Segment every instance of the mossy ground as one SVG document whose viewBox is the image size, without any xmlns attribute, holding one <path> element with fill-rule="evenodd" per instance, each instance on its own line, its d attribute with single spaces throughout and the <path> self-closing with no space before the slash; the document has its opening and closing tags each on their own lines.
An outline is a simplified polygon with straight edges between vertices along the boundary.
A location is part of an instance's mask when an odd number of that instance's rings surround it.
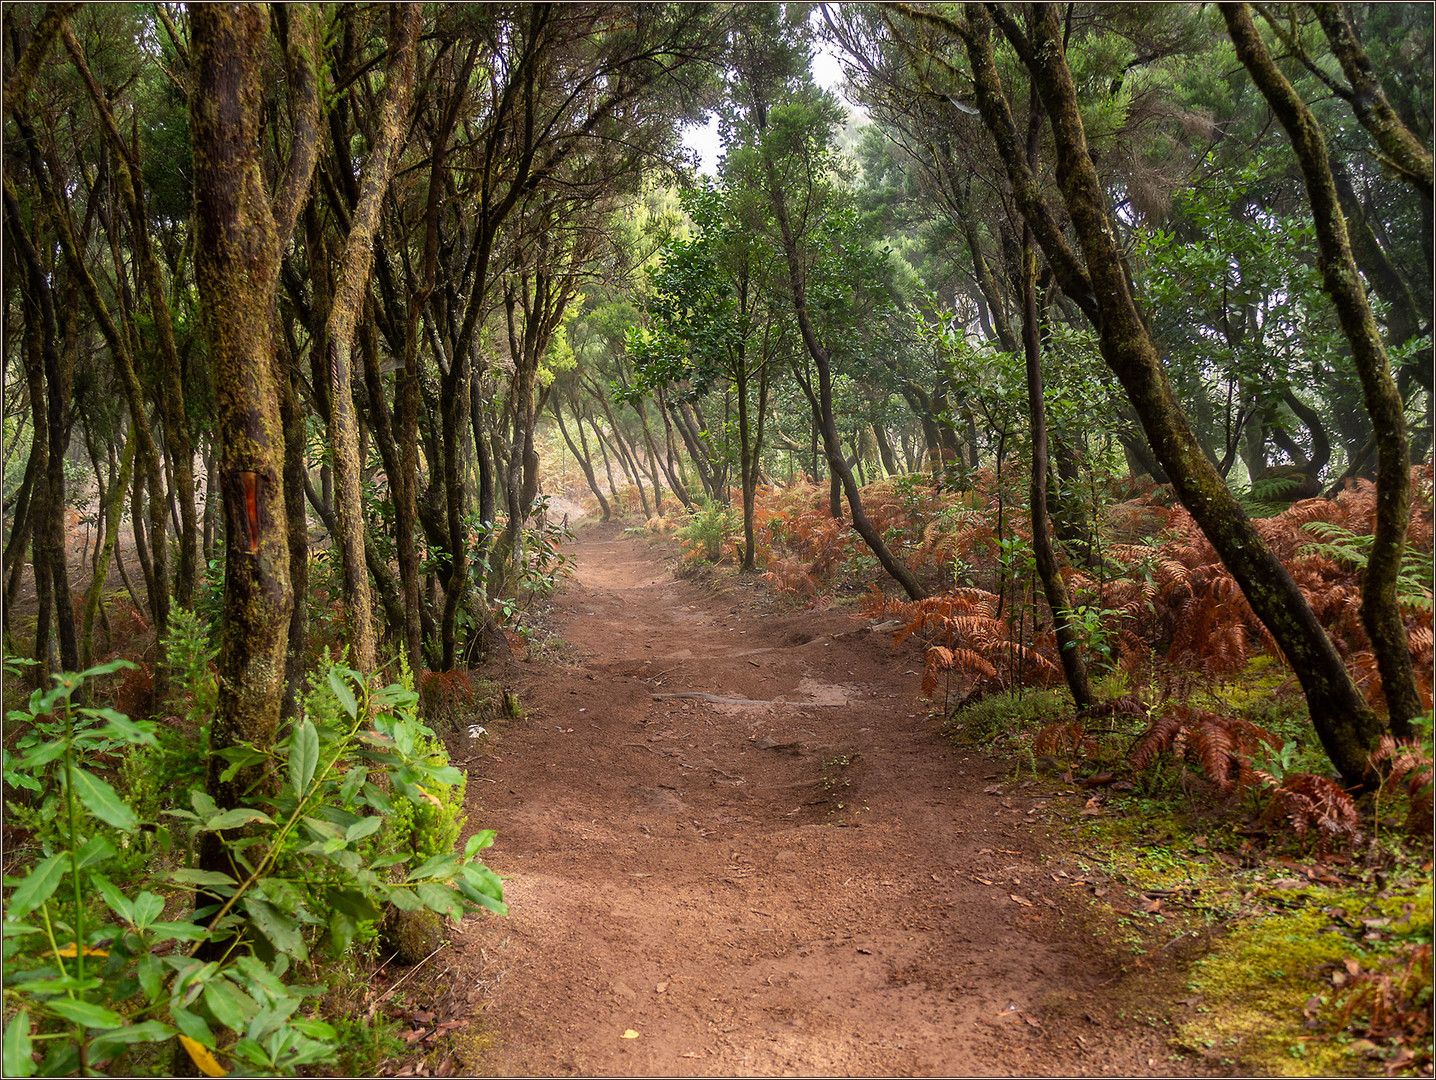
<svg viewBox="0 0 1436 1080">
<path fill-rule="evenodd" d="M 1034 736 L 1046 726 L 1073 718 L 1070 704 L 1060 690 L 991 695 L 949 717 L 946 730 L 954 740 L 1006 756 L 1013 766 L 1004 786 L 1039 799 L 1053 839 L 1065 850 L 1051 864 L 1088 886 L 1092 929 L 1117 945 L 1123 971 L 1135 978 L 1125 991 L 1140 1014 L 1142 998 L 1160 982 L 1186 1009 L 1187 1019 L 1173 1019 L 1170 1041 L 1174 1053 L 1200 1055 L 1208 1067 L 1264 1075 L 1431 1075 L 1430 1027 L 1395 1037 L 1362 1039 L 1362 1009 L 1352 1009 L 1348 961 L 1369 972 L 1404 961 L 1404 948 L 1432 941 L 1431 841 L 1398 836 L 1380 822 L 1380 839 L 1324 852 L 1262 821 L 1259 794 L 1222 797 L 1199 775 L 1169 761 L 1138 774 L 1123 766 L 1123 757 L 1146 721 L 1102 720 L 1098 749 L 1075 758 L 1034 754 Z M 1257 669 L 1252 680 L 1203 691 L 1229 714 L 1248 716 L 1284 737 L 1302 735 L 1299 703 L 1277 695 L 1279 673 Z M 1415 1011 L 1430 1011 L 1430 975 L 1414 996 Z M 1363 827 L 1371 833 L 1374 807 L 1367 807 Z M 1118 776 L 1090 784 L 1104 770 Z M 1299 742 L 1294 752 L 1307 757 L 1310 749 Z"/>
</svg>

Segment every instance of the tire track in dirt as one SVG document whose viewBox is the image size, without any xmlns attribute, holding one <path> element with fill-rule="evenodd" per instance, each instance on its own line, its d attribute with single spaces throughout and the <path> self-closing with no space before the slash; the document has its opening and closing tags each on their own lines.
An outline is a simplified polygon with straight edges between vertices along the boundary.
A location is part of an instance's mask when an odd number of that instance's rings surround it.
<svg viewBox="0 0 1436 1080">
<path fill-rule="evenodd" d="M 445 1015 L 470 1015 L 484 1033 L 460 1067 L 506 1074 L 814 1074 L 1068 1075 L 1169 1073 L 1166 1048 L 1151 1030 L 1107 1027 L 1101 1000 L 1114 975 L 1101 944 L 1082 938 L 1082 898 L 1060 888 L 1042 868 L 1028 800 L 984 794 L 997 765 L 943 741 L 916 695 L 920 653 L 837 613 L 770 614 L 755 588 L 716 593 L 673 576 L 650 545 L 605 526 L 584 529 L 573 547 L 578 572 L 557 597 L 558 631 L 581 659 L 578 666 L 515 663 L 506 676 L 519 684 L 527 718 L 501 724 L 484 749 L 457 748 L 455 758 L 467 758 L 470 826 L 500 833 L 488 863 L 508 878 L 509 917 L 471 917 L 427 978 Z M 699 692 L 744 703 L 668 696 Z"/>
</svg>

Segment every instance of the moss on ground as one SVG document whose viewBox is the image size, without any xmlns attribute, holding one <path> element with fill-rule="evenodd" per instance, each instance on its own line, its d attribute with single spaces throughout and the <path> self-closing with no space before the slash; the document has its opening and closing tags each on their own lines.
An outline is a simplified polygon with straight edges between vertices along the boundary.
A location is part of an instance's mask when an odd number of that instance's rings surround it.
<svg viewBox="0 0 1436 1080">
<path fill-rule="evenodd" d="M 1092 925 L 1117 944 L 1121 969 L 1141 976 L 1142 993 L 1160 994 L 1163 987 L 1189 1009 L 1173 1018 L 1172 1049 L 1201 1055 L 1210 1068 L 1262 1075 L 1430 1075 L 1431 1044 L 1418 1023 L 1395 1035 L 1363 1037 L 1362 1010 L 1352 1008 L 1349 962 L 1363 972 L 1391 971 L 1409 963 L 1410 945 L 1429 945 L 1432 934 L 1431 842 L 1383 838 L 1327 853 L 1261 823 L 1257 796 L 1219 799 L 1200 776 L 1173 764 L 1131 775 L 1119 750 L 1131 741 L 1122 733 L 1067 773 L 1069 760 L 1034 755 L 1033 738 L 1042 728 L 1073 716 L 1061 693 L 1029 691 L 1020 695 L 992 695 L 950 717 L 945 730 L 957 741 L 1008 756 L 1015 766 L 1008 784 L 1044 801 L 1053 839 L 1068 853 L 1051 861 L 1090 885 Z M 1430 1012 L 1429 965 L 1407 1006 L 1415 1013 Z M 1082 772 L 1097 769 L 1129 774 L 1128 780 L 1081 787 Z M 1270 715 L 1263 717 L 1276 731 L 1295 723 L 1295 717 Z M 1289 713 L 1285 703 L 1265 701 L 1267 713 Z"/>
</svg>

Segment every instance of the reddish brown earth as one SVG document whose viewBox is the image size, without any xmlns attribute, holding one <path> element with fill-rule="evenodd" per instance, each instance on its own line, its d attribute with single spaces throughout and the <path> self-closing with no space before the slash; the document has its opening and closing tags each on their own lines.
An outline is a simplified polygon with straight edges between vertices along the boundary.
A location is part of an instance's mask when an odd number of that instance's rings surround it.
<svg viewBox="0 0 1436 1080">
<path fill-rule="evenodd" d="M 943 740 L 918 692 L 919 647 L 899 647 L 847 614 L 778 612 L 759 587 L 713 588 L 674 577 L 660 552 L 604 525 L 580 531 L 576 576 L 556 596 L 557 631 L 569 645 L 569 663 L 515 663 L 508 673 L 528 713 L 454 755 L 467 768 L 470 824 L 500 832 L 488 862 L 506 877 L 510 915 L 472 917 L 412 981 L 440 1015 L 468 1018 L 457 1071 L 524 1075 L 885 1074 L 992 1075 L 1189 1074 L 1146 1020 L 1181 1007 L 1142 995 L 1143 1022 L 1118 1020 L 1124 982 L 1117 945 L 1094 935 L 1088 887 L 1074 886 L 1043 837 L 1031 794 L 990 791 L 1003 765 Z M 658 695 L 700 692 L 751 704 Z"/>
</svg>

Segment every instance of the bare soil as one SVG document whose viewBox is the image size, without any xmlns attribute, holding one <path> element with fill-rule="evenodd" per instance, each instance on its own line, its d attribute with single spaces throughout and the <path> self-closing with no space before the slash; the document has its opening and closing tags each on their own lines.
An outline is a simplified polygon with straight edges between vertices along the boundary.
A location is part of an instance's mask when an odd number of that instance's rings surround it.
<svg viewBox="0 0 1436 1080">
<path fill-rule="evenodd" d="M 675 577 L 660 551 L 610 525 L 584 528 L 572 548 L 578 571 L 556 596 L 557 631 L 568 644 L 568 662 L 513 663 L 503 676 L 519 690 L 527 715 L 474 742 L 458 732 L 454 759 L 467 769 L 470 825 L 500 832 L 486 861 L 506 878 L 510 915 L 471 917 L 407 985 L 440 1016 L 464 1018 L 469 1027 L 443 1071 L 521 1075 L 871 1074 L 876 1075 L 1190 1075 L 1199 1065 L 1174 1058 L 1160 1033 L 1164 1017 L 1182 1011 L 1180 977 L 1126 976 L 1119 944 L 1104 936 L 1089 890 L 1051 872 L 1065 862 L 1043 837 L 1033 797 L 992 787 L 1009 766 L 945 741 L 918 694 L 921 654 L 841 612 L 783 612 L 754 584 L 715 588 Z"/>
</svg>

